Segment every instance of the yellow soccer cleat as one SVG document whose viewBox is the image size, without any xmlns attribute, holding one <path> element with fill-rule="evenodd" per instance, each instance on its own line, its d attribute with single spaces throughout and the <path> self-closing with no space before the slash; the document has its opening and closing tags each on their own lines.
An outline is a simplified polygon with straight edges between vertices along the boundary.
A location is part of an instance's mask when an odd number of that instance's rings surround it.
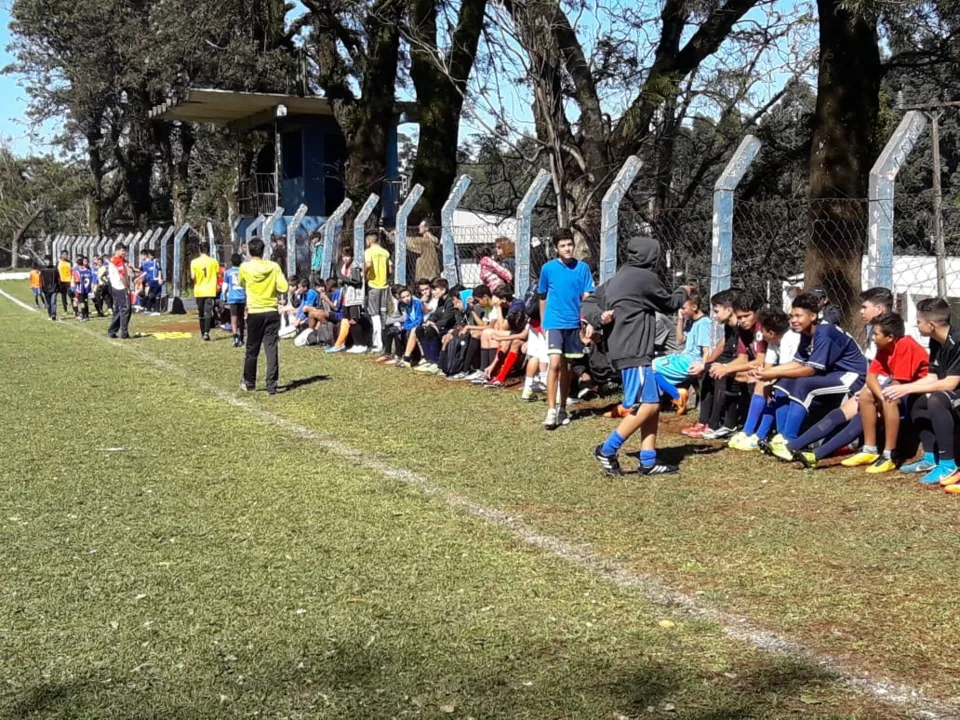
<svg viewBox="0 0 960 720">
<path fill-rule="evenodd" d="M 844 467 L 853 467 L 872 466 L 882 457 L 874 453 L 869 453 L 861 451 L 850 457 L 843 460 L 840 464 Z M 888 470 L 879 471 L 875 471 L 868 469 L 867 472 L 885 472 Z"/>
<path fill-rule="evenodd" d="M 960 482 L 958 482 L 953 484 L 949 485 L 944 488 L 947 494 L 953 494 L 960 495 Z"/>
<path fill-rule="evenodd" d="M 940 480 L 940 485 L 948 489 L 960 483 L 960 470 L 951 473 Z"/>
<path fill-rule="evenodd" d="M 881 474 L 891 472 L 897 469 L 896 463 L 892 459 L 884 457 L 880 457 L 866 469 L 866 473 L 871 474 Z M 854 460 L 861 454 L 870 455 L 865 453 L 861 453 L 849 459 Z"/>
</svg>

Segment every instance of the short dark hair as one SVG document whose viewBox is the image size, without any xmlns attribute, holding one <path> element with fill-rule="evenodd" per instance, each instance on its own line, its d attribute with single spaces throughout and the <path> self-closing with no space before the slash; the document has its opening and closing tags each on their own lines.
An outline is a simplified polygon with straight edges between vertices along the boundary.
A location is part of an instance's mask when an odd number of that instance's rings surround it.
<svg viewBox="0 0 960 720">
<path fill-rule="evenodd" d="M 736 291 L 732 289 L 726 289 L 728 290 L 723 290 L 716 293 L 710 298 L 711 305 L 721 307 L 732 307 Z"/>
<path fill-rule="evenodd" d="M 310 283 L 309 279 L 305 278 L 301 278 L 298 283 L 298 286 L 302 288 L 309 288 L 311 283 Z"/>
<path fill-rule="evenodd" d="M 473 290 L 473 298 L 480 298 L 491 297 L 491 292 L 489 288 L 485 284 L 481 284 L 476 286 Z"/>
<path fill-rule="evenodd" d="M 554 248 L 557 248 L 560 242 L 564 240 L 569 240 L 574 241 L 574 236 L 573 231 L 569 228 L 563 227 L 565 228 L 560 228 L 552 235 L 552 244 Z"/>
<path fill-rule="evenodd" d="M 445 278 L 439 277 L 432 280 L 431 287 L 435 289 L 443 289 L 445 292 L 449 290 L 450 286 L 448 281 Z"/>
<path fill-rule="evenodd" d="M 416 284 L 418 287 L 422 285 L 432 286 L 432 280 L 428 278 L 421 278 L 416 281 Z"/>
<path fill-rule="evenodd" d="M 53 259 L 51 255 L 48 254 L 44 256 L 44 260 L 48 262 L 52 262 L 52 258 Z"/>
<path fill-rule="evenodd" d="M 693 304 L 698 310 L 702 310 L 703 306 L 702 304 L 703 300 L 698 290 L 688 290 L 686 302 Z"/>
<path fill-rule="evenodd" d="M 243 259 L 241 254 L 237 253 L 233 253 L 231 256 L 231 264 L 234 266 L 238 266 L 242 263 Z"/>
<path fill-rule="evenodd" d="M 122 243 L 118 243 L 115 247 L 115 252 L 121 250 L 127 250 L 128 248 L 127 244 Z"/>
<path fill-rule="evenodd" d="M 264 251 L 264 241 L 258 237 L 254 237 L 249 241 L 247 250 L 251 257 L 262 258 Z"/>
<path fill-rule="evenodd" d="M 210 243 L 207 241 L 201 241 L 199 244 L 199 251 L 204 254 L 210 253 Z"/>
<path fill-rule="evenodd" d="M 876 305 L 884 306 L 889 311 L 893 311 L 894 301 L 893 293 L 888 288 L 879 286 L 865 290 L 859 294 L 859 298 L 861 302 L 870 302 Z"/>
<path fill-rule="evenodd" d="M 951 313 L 950 307 L 946 300 L 938 297 L 936 298 L 927 298 L 922 300 L 917 303 L 917 311 L 918 315 L 924 315 L 930 321 L 940 325 L 949 325 Z"/>
<path fill-rule="evenodd" d="M 735 293 L 733 300 L 733 307 L 735 311 L 741 311 L 758 312 L 763 305 L 763 299 L 754 293 L 746 290 L 742 290 Z"/>
<path fill-rule="evenodd" d="M 762 329 L 781 335 L 785 334 L 789 328 L 789 319 L 786 313 L 776 308 L 765 308 L 760 311 L 758 317 L 758 321 Z"/>
<path fill-rule="evenodd" d="M 821 306 L 821 302 L 817 295 L 811 292 L 806 292 L 800 294 L 795 297 L 792 303 L 792 308 L 805 310 L 815 315 L 819 313 Z"/>
<path fill-rule="evenodd" d="M 886 335 L 890 335 L 897 339 L 902 338 L 905 334 L 905 324 L 901 315 L 893 312 L 885 312 L 873 319 L 871 323 L 875 330 L 879 329 Z"/>
<path fill-rule="evenodd" d="M 348 256 L 352 258 L 355 257 L 353 247 L 349 244 L 345 244 L 341 246 L 341 256 Z"/>
<path fill-rule="evenodd" d="M 493 292 L 494 296 L 504 301 L 512 301 L 514 298 L 514 293 L 512 288 L 505 284 L 500 286 Z"/>
<path fill-rule="evenodd" d="M 399 284 L 395 284 L 391 286 L 391 294 L 397 297 L 404 291 L 409 289 L 404 285 Z"/>
</svg>

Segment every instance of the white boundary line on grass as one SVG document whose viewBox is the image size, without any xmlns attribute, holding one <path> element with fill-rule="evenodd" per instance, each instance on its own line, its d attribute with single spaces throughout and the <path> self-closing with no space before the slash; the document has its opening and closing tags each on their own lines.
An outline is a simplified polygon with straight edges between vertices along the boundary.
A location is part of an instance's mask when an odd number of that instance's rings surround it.
<svg viewBox="0 0 960 720">
<path fill-rule="evenodd" d="M 0 290 L 0 295 L 1 295 L 14 303 L 24 309 L 31 312 L 35 312 L 38 310 L 35 308 L 30 306 L 9 294 L 1 289 Z"/>
<path fill-rule="evenodd" d="M 107 338 L 85 327 L 70 326 L 92 337 L 102 340 L 179 379 L 184 382 L 295 436 L 311 441 L 334 454 L 440 499 L 449 507 L 508 530 L 525 543 L 620 587 L 636 590 L 649 602 L 664 607 L 685 618 L 713 622 L 729 637 L 761 652 L 783 656 L 833 674 L 839 682 L 856 691 L 888 704 L 901 707 L 916 716 L 930 720 L 943 720 L 960 717 L 960 706 L 927 696 L 918 688 L 873 677 L 828 655 L 815 652 L 797 643 L 758 627 L 749 620 L 710 606 L 695 597 L 675 589 L 648 575 L 634 572 L 614 560 L 601 557 L 585 546 L 540 533 L 526 525 L 521 518 L 482 505 L 434 484 L 425 475 L 391 465 L 373 456 L 250 403 L 239 397 L 137 347 Z M 35 310 L 0 289 L 0 294 L 31 312 Z"/>
</svg>

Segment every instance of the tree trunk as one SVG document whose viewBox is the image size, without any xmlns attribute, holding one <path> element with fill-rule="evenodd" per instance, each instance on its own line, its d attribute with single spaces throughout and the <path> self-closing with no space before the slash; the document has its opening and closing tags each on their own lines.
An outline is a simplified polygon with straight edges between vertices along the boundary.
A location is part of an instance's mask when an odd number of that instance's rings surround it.
<svg viewBox="0 0 960 720">
<path fill-rule="evenodd" d="M 853 328 L 859 323 L 857 309 L 861 284 L 862 260 L 867 229 L 866 197 L 868 193 L 869 171 L 876 156 L 875 132 L 879 109 L 881 70 L 876 20 L 848 12 L 839 0 L 819 0 L 820 49 L 817 102 L 813 123 L 810 163 L 810 209 L 811 231 L 805 255 L 805 287 L 824 285 L 833 301 L 840 306 L 846 327 Z"/>
<path fill-rule="evenodd" d="M 420 134 L 412 181 L 425 187 L 423 196 L 411 219 L 414 223 L 427 216 L 438 217 L 457 175 L 457 157 L 460 121 L 468 79 L 475 61 L 487 0 L 462 0 L 449 52 L 444 56 L 437 46 L 436 0 L 412 0 L 409 7 L 411 40 L 411 74 L 420 111 Z"/>
</svg>

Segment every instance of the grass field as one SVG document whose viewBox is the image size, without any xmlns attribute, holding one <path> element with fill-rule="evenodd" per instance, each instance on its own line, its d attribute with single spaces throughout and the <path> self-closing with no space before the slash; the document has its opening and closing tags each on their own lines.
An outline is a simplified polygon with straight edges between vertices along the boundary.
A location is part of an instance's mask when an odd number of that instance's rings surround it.
<svg viewBox="0 0 960 720">
<path fill-rule="evenodd" d="M 493 508 L 521 520 L 524 527 L 580 547 L 634 575 L 651 576 L 697 599 L 837 659 L 846 670 L 912 686 L 946 701 L 960 693 L 953 662 L 960 648 L 960 625 L 952 607 L 958 570 L 956 501 L 899 475 L 880 479 L 840 468 L 811 472 L 686 442 L 669 422 L 662 442 L 684 468 L 681 478 L 611 480 L 600 475 L 588 452 L 610 428 L 610 421 L 589 417 L 550 435 L 539 428 L 543 407 L 520 405 L 516 392 L 492 393 L 371 364 L 368 360 L 282 346 L 282 380 L 297 387 L 274 398 L 236 391 L 242 352 L 223 341 L 135 339 L 125 344 L 107 342 L 104 322 L 54 324 L 0 297 L 0 420 L 4 429 L 0 457 L 0 717 L 472 717 L 584 718 L 903 717 L 916 707 L 880 703 L 814 662 L 763 652 L 731 638 L 720 625 L 647 600 L 642 590 L 604 579 L 603 573 L 530 545 L 507 524 L 486 521 L 469 507 Z M 134 332 L 189 327 L 182 318 L 135 318 Z M 425 491 L 397 468 L 420 474 L 434 491 Z M 0 288 L 26 300 L 22 284 L 3 283 Z"/>
</svg>

